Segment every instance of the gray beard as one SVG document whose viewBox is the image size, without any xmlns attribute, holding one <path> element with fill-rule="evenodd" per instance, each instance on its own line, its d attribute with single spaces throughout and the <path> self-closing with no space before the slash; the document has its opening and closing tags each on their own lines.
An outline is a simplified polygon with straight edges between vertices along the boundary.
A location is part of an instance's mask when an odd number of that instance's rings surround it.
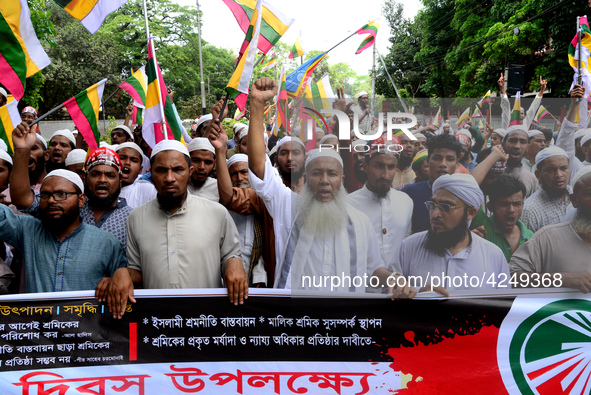
<svg viewBox="0 0 591 395">
<path fill-rule="evenodd" d="M 302 224 L 302 232 L 310 233 L 315 237 L 323 238 L 327 236 L 333 236 L 341 231 L 348 218 L 347 205 L 347 194 L 344 188 L 341 186 L 331 202 L 320 202 L 315 199 L 313 192 L 310 187 L 306 184 L 300 195 L 297 208 L 297 213 L 298 223 Z"/>
<path fill-rule="evenodd" d="M 591 213 L 587 212 L 583 209 L 577 207 L 577 213 L 575 217 L 571 222 L 571 226 L 575 232 L 584 238 L 591 238 Z"/>
</svg>

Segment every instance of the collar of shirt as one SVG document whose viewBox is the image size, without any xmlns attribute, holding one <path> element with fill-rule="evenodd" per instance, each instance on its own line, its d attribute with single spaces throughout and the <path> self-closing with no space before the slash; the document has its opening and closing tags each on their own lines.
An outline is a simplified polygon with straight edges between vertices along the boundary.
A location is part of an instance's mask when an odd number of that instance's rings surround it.
<svg viewBox="0 0 591 395">
<path fill-rule="evenodd" d="M 384 203 L 389 203 L 392 189 L 391 187 L 390 190 L 385 197 L 381 198 L 374 192 L 368 189 L 367 184 L 368 183 L 366 183 L 361 190 L 363 194 L 364 194 L 368 197 L 379 203 L 386 202 Z"/>
<path fill-rule="evenodd" d="M 173 213 L 172 214 L 168 211 L 162 208 L 159 203 L 157 198 L 153 200 L 157 206 L 166 216 L 170 217 L 184 214 L 189 210 L 192 200 L 193 196 L 187 189 L 187 194 L 185 199 L 180 207 Z"/>
<path fill-rule="evenodd" d="M 459 259 L 466 259 L 470 256 L 474 240 L 472 236 L 470 231 L 468 230 L 469 231 L 470 243 L 468 247 L 458 252 L 454 255 L 452 256 L 450 251 L 447 248 L 445 251 L 446 255 L 448 258 Z"/>
<path fill-rule="evenodd" d="M 496 222 L 494 218 L 494 214 L 491 214 L 489 218 L 490 218 L 494 233 L 498 235 L 500 237 L 505 237 L 503 230 L 498 227 Z M 516 223 L 520 230 L 520 240 L 528 241 L 527 240 L 529 239 L 523 235 L 527 232 L 525 232 L 527 229 L 524 223 L 520 220 L 519 219 Z"/>
<path fill-rule="evenodd" d="M 540 185 L 539 192 L 542 198 L 547 201 L 560 200 L 558 199 L 562 200 L 562 196 L 558 197 L 554 197 L 550 196 L 544 188 Z M 567 185 L 565 190 L 564 192 L 564 196 L 566 196 L 566 200 L 563 202 L 566 204 L 570 203 L 569 196 L 573 191 L 572 192 L 572 187 L 569 185 Z"/>
<path fill-rule="evenodd" d="M 82 231 L 84 226 L 86 225 L 82 217 L 79 217 L 80 221 L 81 222 L 79 226 L 68 235 L 65 237 L 63 241 L 60 241 L 57 235 L 51 230 L 44 225 L 45 229 L 49 231 L 56 242 L 61 244 L 62 243 L 66 242 L 69 238 L 73 237 Z"/>
</svg>

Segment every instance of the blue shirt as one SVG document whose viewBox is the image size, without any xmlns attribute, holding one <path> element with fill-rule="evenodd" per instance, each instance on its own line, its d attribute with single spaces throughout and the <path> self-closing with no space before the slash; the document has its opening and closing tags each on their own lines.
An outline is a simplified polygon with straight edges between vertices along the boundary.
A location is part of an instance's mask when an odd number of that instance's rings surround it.
<svg viewBox="0 0 591 395">
<path fill-rule="evenodd" d="M 90 225 L 83 223 L 62 241 L 34 217 L 14 214 L 7 206 L 0 204 L 0 240 L 12 245 L 23 253 L 25 267 L 27 292 L 41 292 L 94 290 L 103 277 L 111 277 L 115 270 L 127 266 L 127 260 L 124 255 L 120 242 L 111 234 Z"/>
<path fill-rule="evenodd" d="M 412 228 L 412 234 L 430 229 L 430 214 L 426 207 L 425 202 L 429 200 L 432 196 L 432 188 L 429 180 L 419 183 L 407 185 L 401 190 L 410 196 L 413 201 Z"/>
</svg>

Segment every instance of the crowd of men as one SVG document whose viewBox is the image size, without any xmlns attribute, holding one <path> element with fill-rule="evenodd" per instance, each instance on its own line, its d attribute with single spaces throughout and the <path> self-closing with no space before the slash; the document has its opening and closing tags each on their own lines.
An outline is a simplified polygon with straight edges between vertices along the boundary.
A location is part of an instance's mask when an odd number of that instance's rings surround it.
<svg viewBox="0 0 591 395">
<path fill-rule="evenodd" d="M 0 293 L 96 290 L 97 299 L 107 302 L 113 315 L 121 318 L 135 288 L 227 288 L 231 303 L 243 303 L 252 287 L 284 288 L 299 291 L 392 293 L 394 298 L 413 298 L 419 291 L 434 290 L 448 296 L 451 289 L 541 286 L 540 276 L 550 276 L 551 284 L 591 292 L 591 166 L 591 129 L 583 129 L 575 122 L 584 87 L 575 85 L 571 92 L 571 106 L 556 135 L 533 122 L 547 83 L 540 79 L 541 89 L 520 123 L 509 126 L 510 102 L 499 79 L 503 128 L 481 130 L 472 119 L 458 131 L 449 122 L 395 131 L 390 140 L 385 133 L 366 141 L 354 132 L 375 134 L 376 124 L 366 92 L 359 93 L 356 103 L 348 103 L 340 89 L 333 107 L 349 114 L 350 125 L 340 125 L 337 116 L 329 117 L 325 128 L 317 127 L 309 142 L 300 140 L 299 127 L 279 137 L 265 125 L 264 113 L 277 93 L 277 84 L 267 77 L 255 81 L 249 93 L 250 116 L 248 124 L 236 123 L 231 131 L 223 130 L 221 101 L 195 123 L 182 142 L 166 139 L 150 148 L 142 138 L 141 125 L 132 131 L 130 107 L 125 123 L 111 130 L 111 143 L 89 153 L 81 135 L 66 129 L 55 132 L 47 142 L 33 123 L 38 113 L 30 106 L 22 111 L 22 123 L 12 132 L 13 156 L 0 146 L 0 240 Z M 489 279 L 477 285 L 452 281 L 465 276 Z M 336 139 L 349 126 L 351 140 Z"/>
</svg>

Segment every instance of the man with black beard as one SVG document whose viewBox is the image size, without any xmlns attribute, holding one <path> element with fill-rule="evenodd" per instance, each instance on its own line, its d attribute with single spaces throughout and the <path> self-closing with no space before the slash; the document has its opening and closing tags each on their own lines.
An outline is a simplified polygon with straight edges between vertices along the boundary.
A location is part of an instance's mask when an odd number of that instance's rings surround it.
<svg viewBox="0 0 591 395">
<path fill-rule="evenodd" d="M 433 194 L 430 200 L 425 202 L 430 214 L 431 229 L 410 236 L 402 241 L 398 255 L 398 268 L 405 277 L 413 276 L 415 283 L 410 285 L 421 287 L 425 290 L 431 290 L 431 285 L 443 294 L 448 295 L 447 289 L 466 289 L 475 286 L 468 281 L 458 281 L 459 276 L 463 278 L 474 276 L 479 278 L 493 276 L 495 281 L 478 284 L 483 288 L 496 288 L 500 279 L 509 273 L 507 261 L 499 247 L 469 231 L 468 224 L 475 216 L 484 199 L 483 194 L 474 178 L 466 174 L 441 175 L 433 184 Z"/>
<path fill-rule="evenodd" d="M 591 293 L 591 262 L 589 258 L 591 251 L 591 166 L 585 166 L 573 176 L 573 192 L 569 197 L 576 210 L 576 217 L 571 221 L 547 226 L 535 233 L 529 241 L 524 244 L 514 253 L 510 262 L 511 272 L 517 274 L 517 278 L 522 278 L 523 274 L 531 276 L 530 286 L 551 287 L 564 287 L 577 289 L 584 293 Z M 541 282 L 543 274 L 548 276 L 551 282 Z"/>
<path fill-rule="evenodd" d="M 303 173 L 304 175 L 304 164 L 306 156 L 305 144 L 298 137 L 290 136 L 285 136 L 277 142 L 277 155 L 275 161 L 278 170 L 284 185 L 286 186 L 296 193 L 300 193 L 304 184 Z"/>
<path fill-rule="evenodd" d="M 215 149 L 207 138 L 201 137 L 196 137 L 187 145 L 191 160 L 191 165 L 194 169 L 191 175 L 191 180 L 187 190 L 192 194 L 215 202 L 219 202 L 219 196 L 216 179 L 210 177 L 216 166 L 215 155 Z"/>
<path fill-rule="evenodd" d="M 135 304 L 133 287 L 141 284 L 146 289 L 193 288 L 221 288 L 223 280 L 231 302 L 236 305 L 243 302 L 248 296 L 248 281 L 242 264 L 237 230 L 227 210 L 218 203 L 194 196 L 186 191 L 193 170 L 187 148 L 180 141 L 164 140 L 154 146 L 150 159 L 153 179 L 157 192 L 157 198 L 135 209 L 128 219 L 128 267 L 117 270 L 105 291 L 97 287 L 96 297 L 100 300 L 108 300 L 109 309 L 115 318 L 121 318 L 124 314 L 128 299 Z"/>
<path fill-rule="evenodd" d="M 401 190 L 405 185 L 413 183 L 416 177 L 414 170 L 411 167 L 414 154 L 414 141 L 409 138 L 403 131 L 399 131 L 394 134 L 402 148 L 399 154 L 396 172 L 393 180 L 392 187 L 396 189 Z"/>
<path fill-rule="evenodd" d="M 525 128 L 521 125 L 513 125 L 508 128 L 504 136 L 502 146 L 504 150 L 508 155 L 504 174 L 510 175 L 516 178 L 524 184 L 526 188 L 526 198 L 532 195 L 539 187 L 539 183 L 534 174 L 523 167 L 522 160 L 528 150 L 529 142 L 529 136 Z"/>
</svg>

